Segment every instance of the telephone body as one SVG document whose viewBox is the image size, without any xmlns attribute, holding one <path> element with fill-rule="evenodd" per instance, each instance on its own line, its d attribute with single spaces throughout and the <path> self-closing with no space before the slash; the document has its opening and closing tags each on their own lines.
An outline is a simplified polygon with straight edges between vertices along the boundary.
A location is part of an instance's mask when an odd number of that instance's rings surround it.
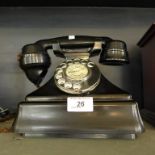
<svg viewBox="0 0 155 155">
<path fill-rule="evenodd" d="M 103 76 L 95 63 L 90 60 L 89 58 L 100 54 L 99 62 L 106 65 L 115 65 L 113 66 L 128 64 L 129 62 L 127 48 L 125 42 L 118 40 L 114 40 L 108 37 L 82 36 L 76 36 L 72 35 L 70 36 L 61 37 L 50 39 L 40 40 L 32 44 L 25 45 L 22 50 L 19 61 L 20 66 L 25 73 L 28 79 L 38 87 L 38 89 L 26 96 L 25 101 L 19 104 L 18 114 L 13 126 L 15 132 L 28 136 L 52 136 L 92 138 L 127 138 L 134 139 L 136 135 L 143 132 L 144 128 L 139 112 L 137 104 L 133 99 L 131 95 L 123 90 L 114 85 Z M 93 97 L 94 112 L 67 112 L 67 99 L 70 97 Z M 40 87 L 41 82 L 45 76 L 51 63 L 50 58 L 47 52 L 48 49 L 52 49 L 55 55 L 65 59 L 63 62 L 56 67 L 53 77 L 44 85 Z"/>
</svg>

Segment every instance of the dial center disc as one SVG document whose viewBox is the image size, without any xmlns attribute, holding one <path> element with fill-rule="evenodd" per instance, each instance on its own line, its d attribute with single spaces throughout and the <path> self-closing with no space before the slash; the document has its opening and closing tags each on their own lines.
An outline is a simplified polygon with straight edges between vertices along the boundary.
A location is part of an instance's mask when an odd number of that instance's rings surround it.
<svg viewBox="0 0 155 155">
<path fill-rule="evenodd" d="M 73 64 L 69 65 L 66 69 L 66 74 L 68 77 L 69 78 L 73 80 L 81 80 L 87 76 L 88 74 L 88 70 L 86 66 L 82 64 L 78 63 L 77 64 Z"/>
</svg>

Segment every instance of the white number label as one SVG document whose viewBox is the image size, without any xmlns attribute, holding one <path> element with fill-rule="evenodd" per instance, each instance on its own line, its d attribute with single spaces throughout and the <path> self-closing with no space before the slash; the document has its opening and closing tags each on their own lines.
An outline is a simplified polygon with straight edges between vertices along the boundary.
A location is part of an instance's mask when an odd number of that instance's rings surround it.
<svg viewBox="0 0 155 155">
<path fill-rule="evenodd" d="M 93 97 L 68 97 L 67 100 L 67 111 L 70 112 L 93 112 L 94 108 L 93 103 Z"/>
<path fill-rule="evenodd" d="M 74 40 L 75 39 L 75 35 L 69 35 L 68 38 L 70 40 Z"/>
</svg>

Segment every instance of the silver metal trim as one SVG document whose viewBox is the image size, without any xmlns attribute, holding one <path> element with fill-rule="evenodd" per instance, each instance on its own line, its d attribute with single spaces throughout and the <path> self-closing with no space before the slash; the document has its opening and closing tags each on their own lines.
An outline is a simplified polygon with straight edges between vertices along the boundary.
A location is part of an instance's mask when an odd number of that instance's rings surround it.
<svg viewBox="0 0 155 155">
<path fill-rule="evenodd" d="M 76 134 L 64 133 L 57 135 L 59 134 L 53 133 L 46 134 L 36 133 L 25 133 L 23 134 L 22 135 L 22 136 L 29 137 L 52 137 L 59 138 L 57 137 L 62 138 L 81 138 L 86 139 L 90 138 L 101 139 L 108 139 L 110 138 L 117 139 L 115 138 L 120 139 L 126 139 L 135 140 L 137 136 L 136 134 L 119 134 L 121 135 L 117 134 L 94 134 L 96 133 L 85 134 L 87 133 L 83 134 L 82 133 L 80 134 L 81 133 Z"/>
<path fill-rule="evenodd" d="M 34 53 L 30 54 L 25 54 L 23 60 L 25 65 L 26 64 L 32 64 L 37 63 L 35 64 L 39 63 L 43 63 L 44 62 L 42 54 Z"/>
<path fill-rule="evenodd" d="M 87 97 L 91 97 L 93 96 L 93 100 L 96 101 L 127 101 L 125 100 L 129 101 L 132 100 L 132 96 L 128 94 L 103 94 L 105 95 L 87 95 Z M 36 102 L 40 101 L 40 102 L 44 101 L 44 102 L 59 101 L 66 101 L 68 96 L 68 95 L 66 96 L 58 96 L 60 97 L 54 96 L 56 97 L 52 96 L 48 96 L 44 97 L 45 96 L 40 96 L 34 97 L 36 96 L 26 97 L 26 101 L 31 101 L 29 102 L 33 101 L 31 102 L 35 101 L 33 102 L 37 101 Z"/>
</svg>

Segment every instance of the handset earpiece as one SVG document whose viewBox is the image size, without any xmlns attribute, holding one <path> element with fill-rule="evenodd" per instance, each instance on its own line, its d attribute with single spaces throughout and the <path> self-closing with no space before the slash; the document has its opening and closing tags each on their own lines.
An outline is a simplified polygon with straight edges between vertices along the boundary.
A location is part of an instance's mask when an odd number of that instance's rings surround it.
<svg viewBox="0 0 155 155">
<path fill-rule="evenodd" d="M 127 47 L 125 42 L 118 40 L 112 40 L 108 42 L 107 42 L 104 48 L 103 49 L 102 53 L 100 54 L 100 58 L 99 62 L 104 64 L 111 65 L 119 65 L 128 64 L 129 62 Z"/>
<path fill-rule="evenodd" d="M 23 69 L 28 79 L 38 87 L 42 81 L 45 76 L 50 65 L 51 64 L 49 55 L 48 54 L 40 45 L 34 44 L 28 44 L 30 45 L 25 45 L 22 50 L 22 53 L 19 60 L 20 67 Z"/>
</svg>

